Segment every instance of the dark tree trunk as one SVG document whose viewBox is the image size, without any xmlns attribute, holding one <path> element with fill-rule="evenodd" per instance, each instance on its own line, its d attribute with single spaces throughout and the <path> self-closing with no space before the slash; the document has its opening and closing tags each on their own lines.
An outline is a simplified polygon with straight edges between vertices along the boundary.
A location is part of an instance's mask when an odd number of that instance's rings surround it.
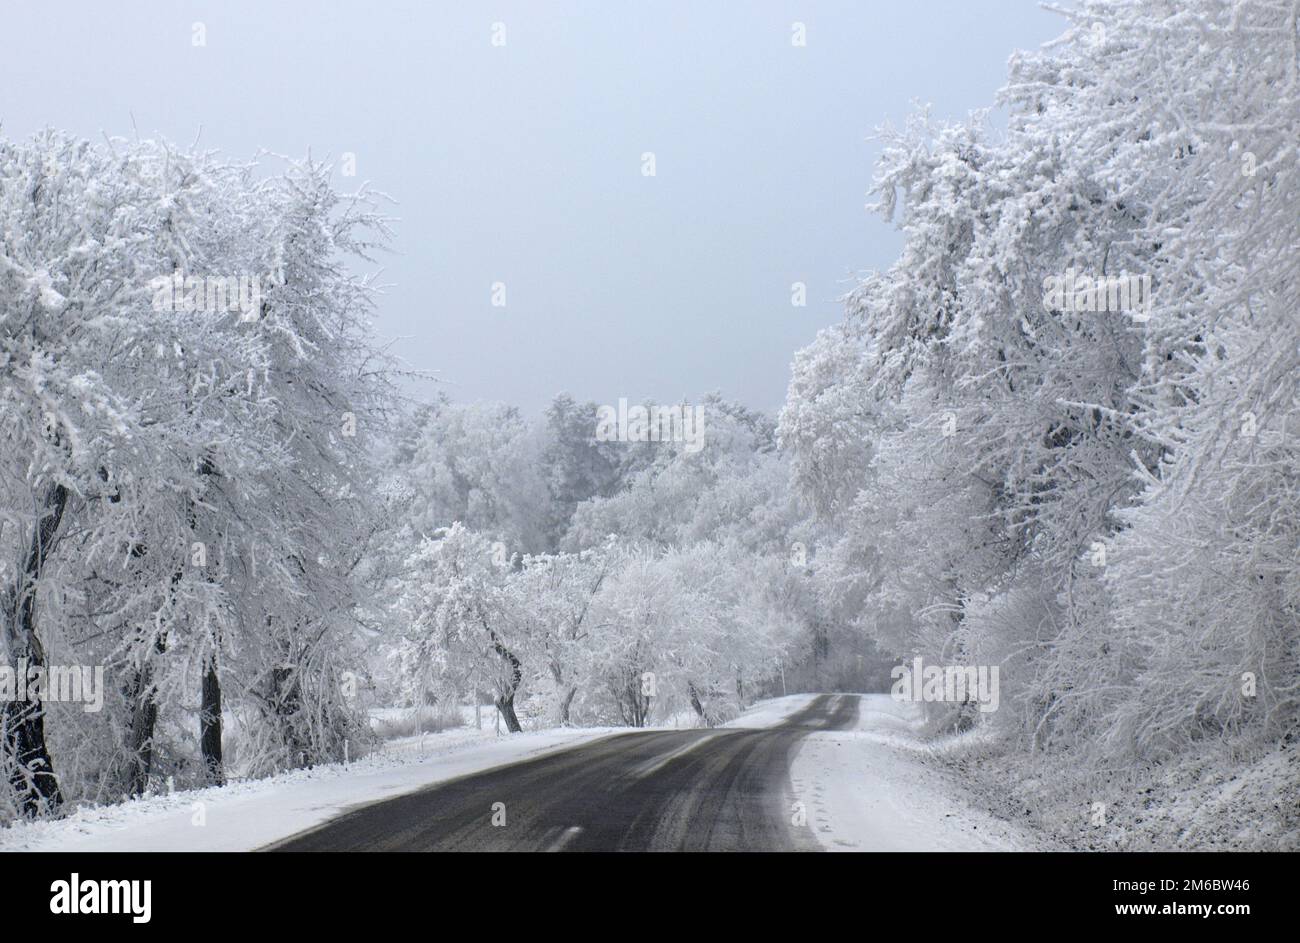
<svg viewBox="0 0 1300 943">
<path fill-rule="evenodd" d="M 644 694 L 641 679 L 638 674 L 632 673 L 621 695 L 616 694 L 621 714 L 625 722 L 630 726 L 639 728 L 644 727 L 650 711 L 651 697 Z"/>
<path fill-rule="evenodd" d="M 43 706 L 38 700 L 7 701 L 3 710 L 4 748 L 14 766 L 10 775 L 10 783 L 17 795 L 19 808 L 23 815 L 32 818 L 57 808 L 63 800 L 45 740 Z"/>
<path fill-rule="evenodd" d="M 219 786 L 225 785 L 222 749 L 222 710 L 220 682 L 217 667 L 217 652 L 215 646 L 206 660 L 201 686 L 200 725 L 200 748 L 205 784 Z M 196 468 L 200 475 L 220 477 L 220 473 L 209 455 L 204 455 Z M 189 522 L 192 530 L 196 527 L 197 521 L 193 500 L 189 506 Z M 208 582 L 214 578 L 209 574 Z"/>
<path fill-rule="evenodd" d="M 489 634 L 495 651 L 505 660 L 510 670 L 510 679 L 506 691 L 499 694 L 495 700 L 495 705 L 505 721 L 509 732 L 517 733 L 522 731 L 514 706 L 515 695 L 522 681 L 522 665 L 518 658 L 502 643 L 493 630 L 489 629 Z"/>
<path fill-rule="evenodd" d="M 712 726 L 705 714 L 705 711 L 699 698 L 697 689 L 693 683 L 688 683 L 688 692 L 691 705 L 701 720 L 705 722 L 707 726 Z"/>
<path fill-rule="evenodd" d="M 271 706 L 292 765 L 299 763 L 303 766 L 310 768 L 313 759 L 308 756 L 308 750 L 300 737 L 297 724 L 301 710 L 301 691 L 296 670 L 291 664 L 274 667 L 271 674 Z"/>
<path fill-rule="evenodd" d="M 565 726 L 570 725 L 571 710 L 571 706 L 577 691 L 577 686 L 569 686 L 560 706 L 560 725 Z"/>
<path fill-rule="evenodd" d="M 152 770 L 154 740 L 158 711 L 155 688 L 153 684 L 154 666 L 148 659 L 134 674 L 125 692 L 127 702 L 133 707 L 128 732 L 128 748 L 129 754 L 125 788 L 129 796 L 138 797 L 145 793 Z M 166 650 L 165 638 L 160 635 L 155 640 L 154 651 L 161 656 Z M 179 579 L 178 573 L 173 583 Z"/>
<path fill-rule="evenodd" d="M 154 735 L 158 713 L 158 709 L 154 691 L 152 666 L 147 664 L 135 673 L 128 690 L 128 697 L 133 706 L 128 738 L 129 755 L 126 787 L 128 795 L 135 797 L 143 795 L 147 789 L 152 766 Z"/>
<path fill-rule="evenodd" d="M 215 652 L 209 657 L 202 681 L 200 720 L 200 744 L 205 780 L 208 785 L 225 785 L 222 751 L 222 717 L 221 692 Z"/>
<path fill-rule="evenodd" d="M 495 705 L 503 718 L 510 733 L 521 733 L 522 728 L 517 716 L 514 705 L 514 692 L 507 695 L 500 695 L 495 700 Z"/>
<path fill-rule="evenodd" d="M 11 764 L 10 783 L 15 792 L 19 808 L 25 816 L 34 817 L 58 807 L 63 799 L 46 742 L 44 724 L 45 711 L 40 701 L 30 696 L 26 699 L 6 702 L 3 712 L 3 749 Z M 41 517 L 37 522 L 13 599 L 10 639 L 10 652 L 16 663 L 15 668 L 25 668 L 30 675 L 30 668 L 45 666 L 45 653 L 36 633 L 35 618 L 35 599 L 39 577 L 66 507 L 68 493 L 62 485 L 54 485 L 47 494 Z"/>
</svg>

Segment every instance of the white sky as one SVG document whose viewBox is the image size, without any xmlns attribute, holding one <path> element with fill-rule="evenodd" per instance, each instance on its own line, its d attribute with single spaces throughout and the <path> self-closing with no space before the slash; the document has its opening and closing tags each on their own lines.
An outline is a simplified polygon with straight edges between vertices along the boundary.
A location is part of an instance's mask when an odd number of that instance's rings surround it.
<svg viewBox="0 0 1300 943">
<path fill-rule="evenodd" d="M 898 236 L 864 210 L 876 150 L 867 137 L 887 118 L 901 124 L 915 101 L 933 103 L 937 116 L 957 119 L 992 102 L 1014 48 L 1033 48 L 1063 31 L 1065 23 L 1030 0 L 643 0 L 495 2 L 191 2 L 180 0 L 12 4 L 0 29 L 0 134 L 20 139 L 47 125 L 89 137 L 140 134 L 202 144 L 242 159 L 260 150 L 328 158 L 354 152 L 358 177 L 397 199 L 396 253 L 383 262 L 391 288 L 380 304 L 379 332 L 405 338 L 399 349 L 414 366 L 441 372 L 455 398 L 504 400 L 536 411 L 559 390 L 597 401 L 692 398 L 709 389 L 769 411 L 783 401 L 792 353 L 840 315 L 839 299 L 857 272 L 889 265 Z M 808 307 L 791 307 L 790 284 L 808 284 Z M 507 285 L 507 307 L 491 307 L 490 288 L 498 280 Z M 806 23 L 807 48 L 791 46 L 791 23 Z M 641 154 L 655 152 L 656 177 L 641 175 Z M 505 23 L 505 47 L 490 44 L 495 22 Z M 206 47 L 191 43 L 194 22 L 206 27 Z"/>
</svg>

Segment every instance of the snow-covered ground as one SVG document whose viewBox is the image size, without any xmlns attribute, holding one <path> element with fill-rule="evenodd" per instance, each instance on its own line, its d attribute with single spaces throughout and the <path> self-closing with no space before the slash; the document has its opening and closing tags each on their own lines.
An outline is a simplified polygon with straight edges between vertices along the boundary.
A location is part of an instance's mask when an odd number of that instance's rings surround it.
<svg viewBox="0 0 1300 943">
<path fill-rule="evenodd" d="M 936 759 L 966 786 L 972 801 L 1000 816 L 1021 822 L 1058 848 L 1081 851 L 1250 851 L 1293 852 L 1300 847 L 1300 752 L 1285 743 L 1255 754 L 1244 753 L 1230 743 L 1206 740 L 1199 750 L 1159 763 L 1145 763 L 1126 768 L 1095 769 L 1082 757 L 1049 753 L 1023 754 L 1012 745 L 981 734 L 978 728 L 936 743 Z"/>
<path fill-rule="evenodd" d="M 797 800 L 804 803 L 810 827 L 824 848 L 835 851 L 1004 851 L 1030 849 L 1037 843 L 1031 835 L 966 803 L 965 791 L 955 779 L 924 760 L 930 749 L 919 733 L 922 722 L 918 705 L 895 702 L 889 695 L 862 695 L 856 730 L 813 732 L 804 738 L 792 763 L 791 777 Z"/>
<path fill-rule="evenodd" d="M 727 727 L 754 728 L 763 728 L 775 726 L 812 703 L 820 694 L 795 694 L 759 701 L 733 720 L 720 726 Z"/>
</svg>

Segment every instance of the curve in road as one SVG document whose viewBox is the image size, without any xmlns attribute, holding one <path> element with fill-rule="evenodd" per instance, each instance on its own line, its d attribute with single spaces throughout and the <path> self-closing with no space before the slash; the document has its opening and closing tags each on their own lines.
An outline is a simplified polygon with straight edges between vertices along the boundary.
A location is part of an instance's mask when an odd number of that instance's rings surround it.
<svg viewBox="0 0 1300 943">
<path fill-rule="evenodd" d="M 859 698 L 851 695 L 823 695 L 776 727 L 763 729 L 661 730 L 614 735 L 546 756 L 482 772 L 368 805 L 269 847 L 273 851 L 774 851 L 816 850 L 818 846 L 807 825 L 797 825 L 789 773 L 791 756 L 799 739 L 810 731 L 847 728 L 856 725 Z"/>
</svg>

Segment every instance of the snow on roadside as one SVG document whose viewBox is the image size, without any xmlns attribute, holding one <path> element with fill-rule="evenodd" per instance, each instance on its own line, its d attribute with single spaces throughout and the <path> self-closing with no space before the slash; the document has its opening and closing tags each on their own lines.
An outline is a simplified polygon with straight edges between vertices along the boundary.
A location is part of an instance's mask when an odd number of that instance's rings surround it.
<svg viewBox="0 0 1300 943">
<path fill-rule="evenodd" d="M 809 705 L 821 695 L 817 694 L 796 694 L 763 700 L 756 703 L 737 717 L 727 723 L 719 726 L 726 727 L 751 728 L 765 728 L 775 726 Z"/>
<path fill-rule="evenodd" d="M 317 825 L 358 805 L 389 798 L 457 777 L 530 758 L 609 735 L 629 732 L 627 728 L 559 728 L 496 738 L 490 731 L 470 729 L 391 740 L 384 749 L 350 764 L 329 764 L 258 780 L 234 782 L 226 786 L 161 795 L 109 806 L 85 806 L 63 819 L 16 823 L 0 831 L 0 851 L 250 851 Z"/>
<path fill-rule="evenodd" d="M 930 748 L 920 736 L 922 720 L 918 705 L 895 702 L 888 694 L 860 695 L 859 721 L 855 730 L 812 732 L 802 739 L 792 764 L 791 777 L 796 800 L 803 802 L 809 825 L 820 844 L 830 851 L 1009 851 L 1033 848 L 1038 842 L 1026 832 L 962 801 L 963 789 L 957 781 L 926 761 Z"/>
<path fill-rule="evenodd" d="M 1300 752 L 1284 743 L 1254 755 L 1241 753 L 1235 744 L 1206 739 L 1198 750 L 1157 763 L 1145 761 L 1126 768 L 1099 770 L 1090 768 L 1086 756 L 1042 752 L 1027 755 L 993 736 L 978 737 L 979 729 L 949 738 L 936 751 L 936 758 L 965 784 L 974 800 L 995 814 L 1019 819 L 1059 847 L 1078 851 L 1125 852 L 1166 851 L 1294 852 L 1300 849 Z"/>
</svg>

